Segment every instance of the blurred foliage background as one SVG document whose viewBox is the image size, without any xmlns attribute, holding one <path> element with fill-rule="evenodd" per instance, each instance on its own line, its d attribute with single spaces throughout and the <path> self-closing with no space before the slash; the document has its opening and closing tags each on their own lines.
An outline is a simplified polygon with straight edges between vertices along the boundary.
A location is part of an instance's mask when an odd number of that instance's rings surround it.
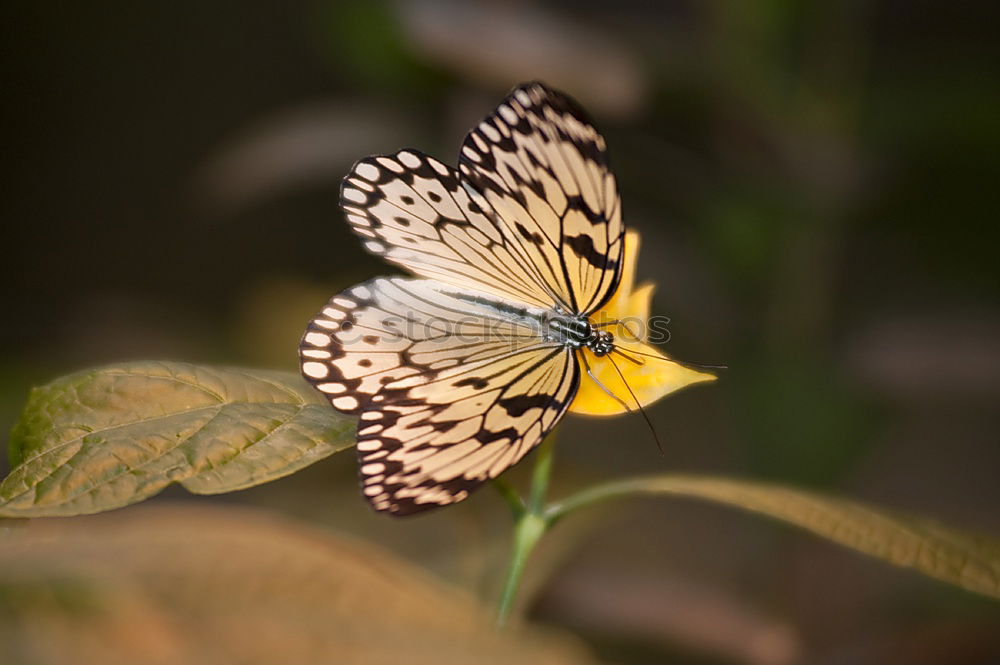
<svg viewBox="0 0 1000 665">
<path fill-rule="evenodd" d="M 538 78 L 579 98 L 608 138 L 629 224 L 644 235 L 638 275 L 658 283 L 654 310 L 673 319 L 667 352 L 681 359 L 729 364 L 721 382 L 672 397 L 649 410 L 668 451 L 661 459 L 640 418 L 568 419 L 560 434 L 556 487 L 652 469 L 743 475 L 841 493 L 996 534 L 1000 531 L 1000 266 L 1000 186 L 1000 95 L 995 3 L 878 0 L 813 3 L 798 0 L 621 2 L 408 2 L 224 0 L 209 3 L 18 3 L 2 10 L 3 150 L 4 315 L 0 335 L 0 418 L 12 424 L 30 386 L 103 361 L 150 358 L 294 369 L 298 338 L 308 318 L 336 291 L 390 269 L 364 253 L 338 211 L 339 181 L 356 158 L 411 146 L 453 162 L 464 133 L 517 82 Z M 620 663 L 981 663 L 1000 658 L 995 604 L 743 515 L 683 502 L 651 501 L 610 508 L 593 523 L 562 526 L 539 555 L 537 569 L 555 576 L 535 584 L 530 616 L 578 632 L 603 658 Z M 263 506 L 375 540 L 467 588 L 490 595 L 505 552 L 505 509 L 489 489 L 460 506 L 405 522 L 372 515 L 356 492 L 354 460 L 344 454 L 282 481 L 213 501 Z"/>
</svg>

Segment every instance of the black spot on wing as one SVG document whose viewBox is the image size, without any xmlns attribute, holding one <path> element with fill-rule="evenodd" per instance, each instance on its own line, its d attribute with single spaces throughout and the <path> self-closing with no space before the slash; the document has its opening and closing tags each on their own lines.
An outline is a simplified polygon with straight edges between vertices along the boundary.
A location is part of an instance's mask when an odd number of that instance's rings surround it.
<svg viewBox="0 0 1000 665">
<path fill-rule="evenodd" d="M 485 389 L 488 385 L 488 380 L 478 377 L 470 377 L 468 378 L 461 379 L 452 384 L 453 386 L 458 387 L 470 386 L 477 390 Z"/>
<path fill-rule="evenodd" d="M 563 240 L 564 244 L 572 249 L 576 256 L 582 259 L 594 267 L 600 269 L 613 268 L 613 262 L 609 262 L 609 256 L 596 250 L 591 236 L 583 234 L 575 236 L 565 236 Z"/>
<path fill-rule="evenodd" d="M 551 395 L 543 394 L 536 395 L 517 395 L 512 397 L 499 400 L 499 405 L 505 409 L 510 416 L 515 417 L 519 417 L 528 411 L 534 408 L 545 408 L 553 404 L 553 399 Z"/>
<path fill-rule="evenodd" d="M 479 443 L 486 444 L 491 443 L 498 440 L 515 441 L 519 439 L 521 435 L 520 431 L 513 427 L 509 427 L 498 431 L 493 431 L 486 429 L 482 429 L 473 436 Z"/>
<path fill-rule="evenodd" d="M 541 245 L 544 241 L 543 237 L 538 232 L 532 232 L 519 222 L 515 222 L 515 228 L 522 237 L 536 245 Z"/>
<path fill-rule="evenodd" d="M 588 220 L 591 224 L 598 225 L 605 225 L 609 222 L 604 214 L 593 210 L 587 205 L 582 196 L 577 195 L 567 197 L 567 208 L 581 212 Z"/>
</svg>

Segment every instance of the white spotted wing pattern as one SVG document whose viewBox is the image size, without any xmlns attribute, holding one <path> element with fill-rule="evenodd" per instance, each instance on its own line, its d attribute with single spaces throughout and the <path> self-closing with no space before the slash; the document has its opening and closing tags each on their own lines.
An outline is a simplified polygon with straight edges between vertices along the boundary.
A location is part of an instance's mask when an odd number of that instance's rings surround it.
<svg viewBox="0 0 1000 665">
<path fill-rule="evenodd" d="M 538 82 L 516 87 L 495 110 L 465 138 L 458 171 L 413 149 L 359 160 L 342 184 L 341 205 L 351 226 L 369 250 L 416 276 L 372 279 L 334 296 L 309 324 L 300 347 L 301 372 L 341 412 L 360 416 L 357 435 L 362 492 L 375 509 L 402 516 L 459 501 L 487 480 L 495 478 L 535 447 L 562 417 L 576 393 L 580 379 L 580 340 L 554 333 L 549 321 L 582 322 L 610 298 L 620 280 L 624 231 L 614 177 L 609 170 L 604 141 L 574 101 Z"/>
</svg>

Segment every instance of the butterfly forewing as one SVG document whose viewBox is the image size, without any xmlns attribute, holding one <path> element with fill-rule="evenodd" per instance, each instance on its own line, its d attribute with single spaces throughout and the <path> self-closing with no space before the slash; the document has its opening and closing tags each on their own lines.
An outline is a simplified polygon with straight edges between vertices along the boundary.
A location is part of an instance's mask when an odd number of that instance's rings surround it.
<svg viewBox="0 0 1000 665">
<path fill-rule="evenodd" d="M 504 223 L 502 229 L 526 261 L 537 268 L 553 291 L 577 314 L 591 314 L 610 298 L 620 278 L 624 239 L 624 228 L 615 178 L 609 168 L 605 142 L 575 102 L 537 82 L 518 87 L 467 136 L 460 154 L 460 169 L 474 187 L 481 192 Z"/>
<path fill-rule="evenodd" d="M 510 249 L 508 240 L 500 230 L 495 212 L 481 194 L 466 185 L 458 171 L 415 150 L 407 149 L 392 155 L 370 157 L 357 162 L 342 184 L 341 204 L 353 229 L 363 240 L 368 250 L 418 275 L 482 291 L 508 299 L 543 307 L 552 307 L 552 296 L 544 281 Z"/>
</svg>

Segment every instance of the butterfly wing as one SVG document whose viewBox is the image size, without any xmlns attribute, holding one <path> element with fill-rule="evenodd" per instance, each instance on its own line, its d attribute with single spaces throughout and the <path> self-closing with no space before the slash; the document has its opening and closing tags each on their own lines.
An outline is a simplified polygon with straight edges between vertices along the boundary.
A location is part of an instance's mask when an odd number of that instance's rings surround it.
<svg viewBox="0 0 1000 665">
<path fill-rule="evenodd" d="M 517 462 L 547 435 L 567 409 L 579 386 L 579 371 L 573 351 L 561 344 L 544 341 L 537 326 L 546 311 L 498 301 L 487 294 L 448 287 L 425 279 L 377 278 L 336 295 L 308 326 L 300 350 L 303 374 L 341 411 L 359 415 L 358 450 L 364 494 L 375 509 L 404 515 L 463 500 L 475 488 Z"/>
<path fill-rule="evenodd" d="M 537 83 L 519 87 L 465 139 L 458 171 L 411 149 L 359 161 L 344 181 L 340 202 L 354 231 L 362 237 L 368 250 L 426 279 L 379 278 L 335 296 L 309 326 L 300 349 L 303 374 L 343 412 L 359 415 L 358 446 L 365 494 L 375 508 L 402 515 L 461 500 L 482 483 L 517 462 L 540 441 L 565 412 L 580 386 L 578 361 L 572 348 L 558 341 L 547 341 L 539 327 L 551 313 L 590 315 L 611 297 L 621 277 L 624 232 L 615 180 L 609 169 L 604 141 L 572 100 Z"/>
<path fill-rule="evenodd" d="M 418 275 L 449 284 L 477 289 L 506 299 L 551 308 L 558 300 L 534 266 L 524 261 L 499 227 L 496 214 L 483 196 L 468 185 L 457 170 L 417 151 L 406 149 L 392 155 L 373 156 L 360 160 L 344 180 L 341 189 L 341 205 L 353 230 L 361 237 L 367 250 Z"/>
<path fill-rule="evenodd" d="M 520 85 L 466 137 L 460 155 L 460 170 L 502 220 L 506 238 L 520 258 L 540 271 L 545 284 L 576 313 L 589 314 L 600 308 L 613 294 L 621 275 L 624 233 L 620 201 L 614 176 L 610 170 L 605 142 L 574 100 L 537 82 Z"/>
</svg>

